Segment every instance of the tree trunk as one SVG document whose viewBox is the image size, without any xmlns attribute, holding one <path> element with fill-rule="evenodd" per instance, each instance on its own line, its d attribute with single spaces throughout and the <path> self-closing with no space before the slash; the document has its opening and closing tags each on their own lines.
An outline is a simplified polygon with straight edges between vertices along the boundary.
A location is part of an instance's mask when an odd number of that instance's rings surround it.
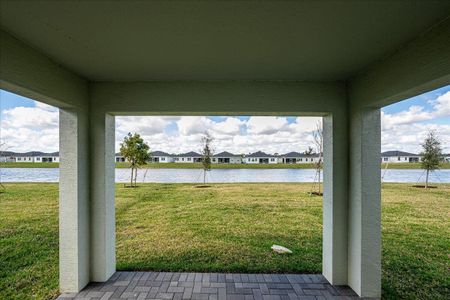
<svg viewBox="0 0 450 300">
<path fill-rule="evenodd" d="M 136 183 L 137 179 L 137 170 L 138 170 L 136 166 L 135 170 L 134 183 L 135 188 L 137 185 Z"/>
<path fill-rule="evenodd" d="M 429 172 L 428 168 L 426 171 L 426 176 L 425 189 L 429 188 L 428 187 Z"/>
<path fill-rule="evenodd" d="M 134 168 L 135 167 L 131 166 L 131 170 L 130 183 L 130 187 L 133 187 L 133 180 Z"/>
<path fill-rule="evenodd" d="M 321 172 L 319 168 L 318 173 L 318 193 L 319 191 L 318 195 L 320 196 L 321 190 Z"/>
</svg>

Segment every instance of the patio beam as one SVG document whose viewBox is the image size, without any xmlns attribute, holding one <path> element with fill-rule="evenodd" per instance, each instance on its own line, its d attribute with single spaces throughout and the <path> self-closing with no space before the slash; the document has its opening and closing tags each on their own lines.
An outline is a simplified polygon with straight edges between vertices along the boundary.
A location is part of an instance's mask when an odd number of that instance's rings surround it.
<svg viewBox="0 0 450 300">
<path fill-rule="evenodd" d="M 137 82 L 129 83 L 107 82 L 95 82 L 91 84 L 91 100 L 99 110 L 117 115 L 307 115 L 323 115 L 329 113 L 346 105 L 346 92 L 344 82 L 328 82 L 322 83 L 287 81 L 194 81 L 190 82 L 176 81 L 155 81 L 153 82 Z"/>
<path fill-rule="evenodd" d="M 450 84 L 450 17 L 431 28 L 418 37 L 384 58 L 370 65 L 353 78 L 348 81 L 348 93 L 351 106 L 358 107 L 376 107 L 380 108 L 435 89 Z"/>
<path fill-rule="evenodd" d="M 43 54 L 39 52 L 0 29 L 0 87 L 5 90 L 61 108 L 72 107 L 86 107 L 88 104 L 88 81 L 62 67 Z"/>
</svg>

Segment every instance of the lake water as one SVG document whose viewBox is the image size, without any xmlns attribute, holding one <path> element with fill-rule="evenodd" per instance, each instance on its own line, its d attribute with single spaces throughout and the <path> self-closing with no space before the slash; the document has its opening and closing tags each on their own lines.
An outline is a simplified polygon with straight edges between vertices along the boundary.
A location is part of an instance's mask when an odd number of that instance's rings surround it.
<svg viewBox="0 0 450 300">
<path fill-rule="evenodd" d="M 207 181 L 213 183 L 252 182 L 314 182 L 315 170 L 309 169 L 214 169 L 207 173 Z M 138 182 L 179 183 L 198 183 L 203 181 L 203 171 L 198 169 L 143 169 L 138 172 Z M 0 178 L 1 182 L 59 182 L 59 169 L 55 168 L 2 168 L 0 171 Z M 424 171 L 419 169 L 391 169 L 387 170 L 381 170 L 381 174 L 384 175 L 384 182 L 392 182 L 415 183 L 424 180 Z M 450 183 L 450 169 L 433 172 L 430 176 L 430 182 L 439 183 Z M 130 174 L 129 169 L 115 169 L 116 182 L 128 182 Z"/>
</svg>

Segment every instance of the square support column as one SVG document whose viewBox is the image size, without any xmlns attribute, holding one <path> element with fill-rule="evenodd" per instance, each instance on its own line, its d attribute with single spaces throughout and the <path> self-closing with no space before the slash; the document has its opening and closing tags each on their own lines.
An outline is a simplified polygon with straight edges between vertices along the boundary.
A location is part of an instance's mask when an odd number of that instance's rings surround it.
<svg viewBox="0 0 450 300">
<path fill-rule="evenodd" d="M 324 116 L 323 121 L 324 165 L 324 186 L 323 209 L 323 256 L 322 260 L 323 266 L 322 272 L 325 277 L 331 284 L 338 285 L 347 285 L 347 203 L 348 199 L 347 186 L 348 143 L 347 132 L 347 118 L 345 112 L 340 112 L 332 115 Z"/>
<path fill-rule="evenodd" d="M 115 144 L 114 133 L 115 135 L 115 120 L 114 116 L 101 112 L 96 111 L 92 109 L 90 121 L 91 171 L 91 213 L 90 226 L 91 234 L 90 247 L 91 251 L 90 264 L 90 269 L 91 281 L 98 282 L 103 282 L 108 280 L 112 276 L 116 269 L 115 244 L 115 160 L 114 156 Z"/>
<path fill-rule="evenodd" d="M 348 284 L 360 297 L 381 297 L 381 194 L 380 161 L 381 136 L 380 109 L 359 109 L 351 112 L 350 117 L 350 168 L 348 238 Z"/>
<path fill-rule="evenodd" d="M 60 288 L 61 292 L 79 292 L 89 281 L 89 173 L 88 166 L 89 162 L 88 151 L 88 119 L 86 111 L 68 110 L 60 109 L 60 174 L 59 197 L 59 274 Z"/>
</svg>

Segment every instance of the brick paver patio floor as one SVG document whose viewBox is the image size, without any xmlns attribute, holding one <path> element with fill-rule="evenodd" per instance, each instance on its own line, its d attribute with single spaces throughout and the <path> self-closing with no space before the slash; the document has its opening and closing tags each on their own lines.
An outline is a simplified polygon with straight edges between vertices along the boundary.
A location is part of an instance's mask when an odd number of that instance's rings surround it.
<svg viewBox="0 0 450 300">
<path fill-rule="evenodd" d="M 102 283 L 91 283 L 78 294 L 62 294 L 58 299 L 62 300 L 75 299 L 105 300 L 120 299 L 202 299 L 206 300 L 219 299 L 232 299 L 253 300 L 262 299 L 267 300 L 298 299 L 358 299 L 357 295 L 347 286 L 332 286 L 322 275 L 276 274 L 254 274 L 190 273 L 158 272 L 116 272 L 109 281 Z"/>
</svg>

